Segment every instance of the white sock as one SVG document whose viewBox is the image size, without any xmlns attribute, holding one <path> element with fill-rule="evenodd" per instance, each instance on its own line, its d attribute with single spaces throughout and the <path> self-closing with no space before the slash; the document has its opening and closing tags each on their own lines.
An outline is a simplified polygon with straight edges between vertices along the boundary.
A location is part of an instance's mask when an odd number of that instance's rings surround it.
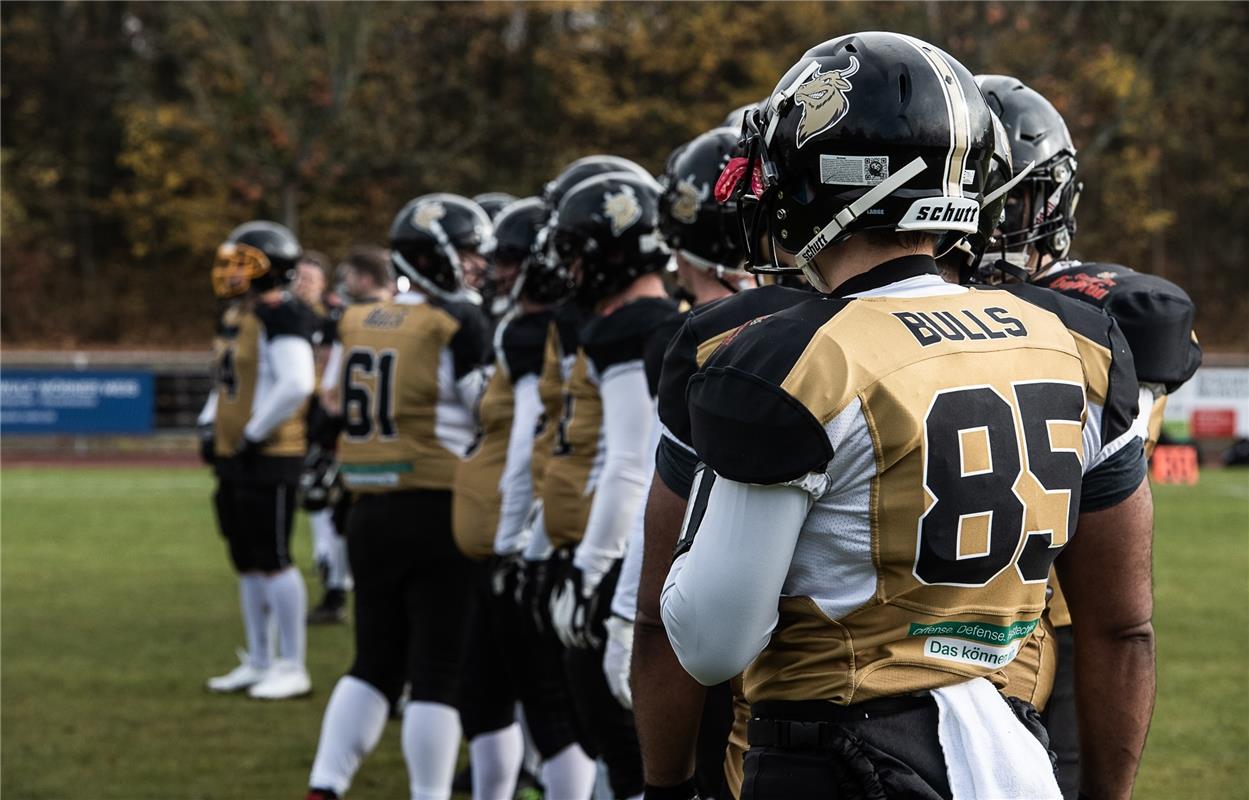
<svg viewBox="0 0 1249 800">
<path fill-rule="evenodd" d="M 326 588 L 344 591 L 350 591 L 352 587 L 352 580 L 347 552 L 347 546 L 345 537 L 332 533 L 328 544 Z"/>
<path fill-rule="evenodd" d="M 305 624 L 307 600 L 306 591 L 302 576 L 296 567 L 290 567 L 277 574 L 266 578 L 266 586 L 269 602 L 277 621 L 279 645 L 279 657 L 303 666 L 305 662 L 306 633 Z"/>
<path fill-rule="evenodd" d="M 265 588 L 266 577 L 260 573 L 240 574 L 240 601 L 248 650 L 248 658 L 251 665 L 258 669 L 267 669 L 270 662 L 270 647 L 269 624 L 270 609 Z"/>
<path fill-rule="evenodd" d="M 458 713 L 453 707 L 439 703 L 414 701 L 407 704 L 404 711 L 402 730 L 402 746 L 409 773 L 411 800 L 449 800 L 454 773 L 460 747 L 461 727 Z"/>
<path fill-rule="evenodd" d="M 519 724 L 515 722 L 505 728 L 475 737 L 470 741 L 470 758 L 472 773 L 472 791 L 474 800 L 508 800 L 513 797 L 524 754 L 524 740 Z"/>
<path fill-rule="evenodd" d="M 371 685 L 352 676 L 343 676 L 336 684 L 325 710 L 317 751 L 309 778 L 309 788 L 331 789 L 341 796 L 346 792 L 363 759 L 375 748 L 383 732 L 389 713 L 389 705 L 384 695 Z"/>
<path fill-rule="evenodd" d="M 331 509 L 323 509 L 323 510 L 309 514 L 309 523 L 312 535 L 313 549 L 313 559 L 318 564 L 328 562 L 331 541 L 335 536 Z"/>
<path fill-rule="evenodd" d="M 597 765 L 576 742 L 562 750 L 543 764 L 541 772 L 541 780 L 547 797 L 574 800 L 581 798 L 590 798 L 593 792 L 597 775 Z"/>
</svg>

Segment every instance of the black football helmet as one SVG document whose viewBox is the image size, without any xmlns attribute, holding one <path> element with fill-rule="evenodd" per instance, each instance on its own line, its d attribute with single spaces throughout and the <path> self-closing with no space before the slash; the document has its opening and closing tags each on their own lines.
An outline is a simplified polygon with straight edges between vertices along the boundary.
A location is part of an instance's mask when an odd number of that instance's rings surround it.
<svg viewBox="0 0 1249 800">
<path fill-rule="evenodd" d="M 1063 118 L 1048 100 L 1013 77 L 998 75 L 978 75 L 976 80 L 991 109 L 999 116 L 1009 138 L 1016 172 L 1029 162 L 1035 164 L 1029 175 L 1008 195 L 1000 242 L 1009 263 L 1021 269 L 1027 269 L 1030 256 L 1029 248 L 1058 260 L 1066 255 L 1076 230 L 1075 212 L 1082 186 L 1076 179 L 1077 151 Z"/>
<path fill-rule="evenodd" d="M 556 178 L 546 184 L 543 195 L 548 211 L 553 213 L 557 210 L 564 195 L 572 188 L 590 177 L 611 172 L 630 172 L 649 178 L 650 174 L 641 166 L 630 160 L 615 155 L 592 155 L 575 160 L 564 168 Z"/>
<path fill-rule="evenodd" d="M 539 233 L 547 222 L 547 213 L 543 200 L 536 196 L 515 201 L 502 211 L 495 221 L 495 248 L 492 255 L 495 262 L 503 261 L 519 264 L 519 275 L 511 289 L 513 299 L 523 295 L 536 302 L 551 303 L 559 301 L 567 295 L 567 281 L 562 279 L 554 281 L 545 280 L 550 277 L 541 268 L 541 260 L 537 258 L 536 247 Z"/>
<path fill-rule="evenodd" d="M 839 37 L 812 48 L 783 77 L 763 108 L 749 113 L 744 126 L 748 157 L 730 162 L 716 192 L 723 199 L 737 190 L 747 246 L 755 271 L 804 272 L 815 288 L 829 291 L 813 260 L 824 248 L 856 232 L 872 230 L 976 233 L 993 146 L 992 124 L 988 108 L 970 73 L 955 59 L 929 43 L 898 33 L 866 32 Z M 760 242 L 765 234 L 776 248 L 793 255 L 797 266 L 786 269 L 774 257 L 765 261 Z"/>
<path fill-rule="evenodd" d="M 218 298 L 226 299 L 240 296 L 252 289 L 262 291 L 286 285 L 292 278 L 297 264 L 302 255 L 301 245 L 289 229 L 277 223 L 268 221 L 251 221 L 235 228 L 217 250 L 211 274 L 214 293 Z"/>
<path fill-rule="evenodd" d="M 761 105 L 760 103 L 749 103 L 735 109 L 728 114 L 720 125 L 720 127 L 731 128 L 736 134 L 742 130 L 744 121 L 749 114 Z"/>
<path fill-rule="evenodd" d="M 465 290 L 459 251 L 486 251 L 493 247 L 491 220 L 481 207 L 468 198 L 448 193 L 437 193 L 421 196 L 411 201 L 396 215 L 390 230 L 391 259 L 395 269 L 426 292 L 444 299 L 465 300 L 473 296 Z"/>
<path fill-rule="evenodd" d="M 515 196 L 505 192 L 489 192 L 476 195 L 472 198 L 488 215 L 492 221 L 495 220 L 500 212 L 509 205 L 517 200 Z"/>
<path fill-rule="evenodd" d="M 997 244 L 996 233 L 1003 220 L 1007 195 L 1030 171 L 1032 163 L 1023 164 L 1020 172 L 1016 173 L 1012 156 L 1010 139 L 997 115 L 990 111 L 994 132 L 994 150 L 986 182 L 978 229 L 975 233 L 964 235 L 957 233 L 946 233 L 938 247 L 938 252 L 944 252 L 948 264 L 958 267 L 959 283 L 982 282 L 998 282 L 989 278 L 990 273 L 1005 264 L 998 259 L 996 266 L 982 265 L 982 260 L 991 243 Z"/>
<path fill-rule="evenodd" d="M 665 243 L 670 250 L 678 251 L 690 263 L 721 278 L 727 273 L 744 271 L 745 250 L 741 240 L 741 227 L 737 221 L 737 203 L 731 196 L 722 204 L 713 196 L 716 182 L 731 158 L 741 155 L 738 132 L 723 126 L 703 134 L 677 149 L 669 160 L 661 184 L 664 188 L 659 200 L 659 227 Z"/>
<path fill-rule="evenodd" d="M 669 256 L 657 231 L 660 187 L 651 177 L 630 172 L 614 172 L 592 177 L 571 188 L 563 197 L 549 229 L 548 262 L 575 284 L 575 296 L 579 305 L 589 308 L 599 301 L 624 289 L 638 277 L 662 270 Z"/>
</svg>

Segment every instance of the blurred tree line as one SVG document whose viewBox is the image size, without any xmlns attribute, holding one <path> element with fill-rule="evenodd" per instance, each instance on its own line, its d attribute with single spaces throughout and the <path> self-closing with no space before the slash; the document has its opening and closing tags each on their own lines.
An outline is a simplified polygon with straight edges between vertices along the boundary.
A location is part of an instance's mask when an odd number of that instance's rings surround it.
<svg viewBox="0 0 1249 800">
<path fill-rule="evenodd" d="M 284 221 L 311 247 L 339 256 L 350 243 L 384 243 L 391 216 L 407 199 L 428 191 L 537 193 L 565 162 L 582 155 L 604 151 L 630 157 L 658 172 L 672 148 L 720 122 L 732 108 L 762 98 L 806 48 L 834 35 L 864 29 L 898 30 L 933 41 L 977 72 L 1013 73 L 1052 99 L 1071 124 L 1085 184 L 1075 254 L 1162 274 L 1184 286 L 1199 304 L 1198 333 L 1211 349 L 1249 350 L 1249 216 L 1244 209 L 1249 188 L 1249 71 L 1242 44 L 1249 31 L 1249 4 L 1221 3 L 482 3 L 5 3 L 0 8 L 0 157 L 3 167 L 0 266 L 3 296 L 0 332 L 6 345 L 150 345 L 202 347 L 213 329 L 208 272 L 215 246 L 236 223 L 260 217 Z"/>
</svg>

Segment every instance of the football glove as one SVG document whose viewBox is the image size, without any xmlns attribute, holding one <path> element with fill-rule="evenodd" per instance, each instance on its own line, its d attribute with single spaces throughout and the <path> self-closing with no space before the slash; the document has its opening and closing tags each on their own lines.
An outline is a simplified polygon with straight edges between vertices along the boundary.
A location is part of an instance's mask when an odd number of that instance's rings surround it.
<svg viewBox="0 0 1249 800">
<path fill-rule="evenodd" d="M 263 446 L 263 442 L 254 441 L 243 434 L 235 449 L 234 457 L 245 463 L 252 463 L 259 456 Z"/>
<path fill-rule="evenodd" d="M 617 615 L 613 615 L 606 620 L 607 640 L 603 662 L 603 667 L 609 688 L 619 703 L 626 709 L 632 709 L 631 687 L 629 682 L 634 630 L 633 622 Z"/>
<path fill-rule="evenodd" d="M 215 450 L 215 438 L 213 425 L 206 425 L 199 428 L 199 451 L 201 459 L 205 465 L 213 465 L 216 459 Z"/>
<path fill-rule="evenodd" d="M 558 637 L 565 647 L 574 647 L 582 649 L 600 649 L 603 645 L 602 631 L 595 628 L 594 622 L 598 614 L 600 596 L 595 587 L 587 585 L 582 571 L 577 566 L 569 566 L 566 577 L 556 584 L 551 596 L 550 605 L 552 624 Z"/>
</svg>

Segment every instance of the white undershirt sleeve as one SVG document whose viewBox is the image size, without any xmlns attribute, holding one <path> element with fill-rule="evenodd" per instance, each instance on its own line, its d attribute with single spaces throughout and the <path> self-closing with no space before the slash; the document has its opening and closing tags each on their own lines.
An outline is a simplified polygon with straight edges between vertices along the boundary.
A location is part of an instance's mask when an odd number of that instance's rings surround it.
<svg viewBox="0 0 1249 800">
<path fill-rule="evenodd" d="M 215 386 L 210 391 L 205 403 L 197 418 L 197 426 L 204 427 L 215 424 L 218 401 L 218 391 Z"/>
<path fill-rule="evenodd" d="M 589 591 L 596 587 L 615 561 L 623 555 L 636 513 L 643 500 L 653 464 L 653 449 L 647 451 L 655 415 L 643 364 L 640 360 L 612 367 L 605 372 L 600 383 L 605 444 L 605 461 L 592 503 L 583 538 L 576 551 L 573 562 L 583 573 L 583 589 Z"/>
<path fill-rule="evenodd" d="M 705 511 L 690 550 L 678 557 L 671 568 L 661 598 L 661 612 L 666 632 L 680 663 L 693 678 L 708 686 L 724 681 L 742 672 L 765 647 L 778 620 L 778 605 L 800 532 L 812 503 L 811 494 L 796 486 L 761 486 L 741 483 L 715 476 Z M 697 498 L 699 483 L 709 477 L 708 471 L 700 471 L 691 498 Z M 697 503 L 691 500 L 689 515 Z"/>
<path fill-rule="evenodd" d="M 335 341 L 331 348 L 326 361 L 320 384 L 322 393 L 333 392 L 338 386 L 342 364 L 342 343 Z"/>
<path fill-rule="evenodd" d="M 527 543 L 527 533 L 524 523 L 532 502 L 533 488 L 531 470 L 531 460 L 536 427 L 543 411 L 539 390 L 539 376 L 527 373 L 514 384 L 514 412 L 505 465 L 500 481 L 501 500 L 499 521 L 494 542 L 495 554 L 506 555 L 523 550 Z"/>
<path fill-rule="evenodd" d="M 280 425 L 291 417 L 315 390 L 315 370 L 313 349 L 309 341 L 301 337 L 281 335 L 269 342 L 266 352 L 274 382 L 264 397 L 260 399 L 244 429 L 244 434 L 250 441 L 262 442 Z"/>
</svg>

